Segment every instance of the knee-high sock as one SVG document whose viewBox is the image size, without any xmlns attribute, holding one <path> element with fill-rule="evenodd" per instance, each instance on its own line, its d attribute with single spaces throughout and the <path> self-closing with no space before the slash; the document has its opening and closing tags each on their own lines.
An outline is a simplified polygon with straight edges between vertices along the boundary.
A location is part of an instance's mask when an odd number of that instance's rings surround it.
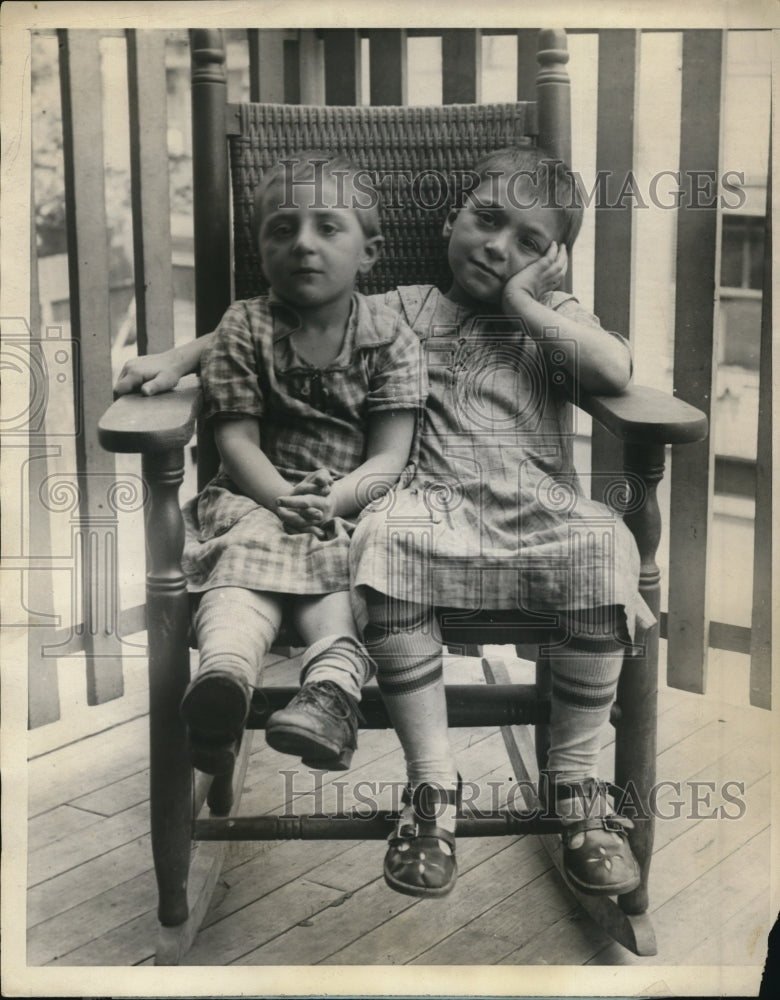
<svg viewBox="0 0 780 1000">
<path fill-rule="evenodd" d="M 562 626 L 566 639 L 565 644 L 550 657 L 552 680 L 550 743 L 548 770 L 556 777 L 575 781 L 596 776 L 604 725 L 608 721 L 622 666 L 626 639 L 625 618 L 621 608 L 599 608 L 565 614 Z"/>
<path fill-rule="evenodd" d="M 362 686 L 373 676 L 373 665 L 366 649 L 361 642 L 352 636 L 334 634 L 319 639 L 308 648 L 302 658 L 300 678 L 302 684 L 311 684 L 324 681 L 331 681 L 356 700 L 360 700 Z"/>
<path fill-rule="evenodd" d="M 204 593 L 195 616 L 195 625 L 199 649 L 199 661 L 198 676 L 217 670 L 230 672 L 252 687 L 259 682 L 263 659 L 278 633 L 279 619 L 275 614 L 275 609 L 268 599 L 253 591 L 230 587 L 221 587 Z"/>
<path fill-rule="evenodd" d="M 442 646 L 435 617 L 429 608 L 375 594 L 369 605 L 369 623 L 365 634 L 366 645 L 377 667 L 377 680 L 385 704 L 404 751 L 409 781 L 413 787 L 424 781 L 438 784 L 445 788 L 455 788 L 457 772 L 449 741 L 442 667 Z"/>
</svg>

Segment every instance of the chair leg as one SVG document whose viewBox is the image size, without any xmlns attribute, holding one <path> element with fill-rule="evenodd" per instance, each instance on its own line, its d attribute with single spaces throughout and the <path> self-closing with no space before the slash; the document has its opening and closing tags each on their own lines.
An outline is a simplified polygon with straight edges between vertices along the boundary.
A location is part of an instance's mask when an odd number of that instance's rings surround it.
<svg viewBox="0 0 780 1000">
<path fill-rule="evenodd" d="M 658 625 L 647 631 L 642 638 L 645 644 L 643 656 L 629 659 L 625 662 L 618 688 L 617 701 L 621 716 L 616 725 L 615 782 L 636 794 L 647 817 L 638 821 L 630 836 L 631 846 L 639 862 L 642 882 L 636 890 L 620 897 L 620 905 L 626 914 L 643 914 L 648 908 L 648 877 L 654 837 L 654 818 L 650 812 L 648 800 L 656 776 L 658 656 Z M 636 540 L 641 562 L 639 591 L 657 620 L 660 616 L 660 570 L 654 558 L 661 534 L 661 519 L 656 489 L 664 474 L 665 450 L 663 445 L 634 444 L 627 442 L 624 446 L 624 470 L 632 487 L 639 502 L 629 506 L 623 518 Z"/>
<path fill-rule="evenodd" d="M 183 924 L 188 918 L 187 884 L 190 862 L 192 826 L 192 772 L 184 727 L 179 717 L 178 706 L 185 687 L 169 683 L 153 684 L 150 691 L 150 800 L 152 849 L 159 894 L 158 917 L 161 924 L 168 927 Z"/>
<path fill-rule="evenodd" d="M 192 774 L 184 724 L 179 713 L 179 703 L 189 679 L 189 653 L 187 639 L 189 624 L 189 603 L 179 562 L 183 548 L 184 530 L 178 503 L 178 489 L 183 477 L 183 448 L 143 456 L 143 472 L 149 495 L 146 512 L 147 556 L 147 625 L 149 648 L 150 802 L 152 847 L 159 892 L 158 915 L 163 928 L 184 924 L 188 916 L 187 883 L 190 860 L 192 823 Z"/>
<path fill-rule="evenodd" d="M 656 779 L 658 648 L 658 626 L 649 631 L 645 638 L 645 657 L 627 658 L 622 671 L 617 694 L 619 716 L 615 728 L 615 784 L 627 792 L 628 804 L 635 803 L 639 814 L 633 830 L 629 834 L 630 846 L 640 865 L 641 883 L 637 889 L 619 897 L 619 904 L 626 914 L 643 914 L 649 906 L 648 881 L 654 839 L 655 819 L 650 808 L 651 792 Z"/>
</svg>

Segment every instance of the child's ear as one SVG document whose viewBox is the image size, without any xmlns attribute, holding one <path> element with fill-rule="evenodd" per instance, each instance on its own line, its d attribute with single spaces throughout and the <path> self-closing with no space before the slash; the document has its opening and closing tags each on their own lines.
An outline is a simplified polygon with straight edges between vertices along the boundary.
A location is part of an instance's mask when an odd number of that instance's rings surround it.
<svg viewBox="0 0 780 1000">
<path fill-rule="evenodd" d="M 365 239 L 363 253 L 359 267 L 359 272 L 365 274 L 369 272 L 374 265 L 380 254 L 384 243 L 384 238 L 379 235 Z"/>
<path fill-rule="evenodd" d="M 453 226 L 458 214 L 458 210 L 453 208 L 449 211 L 443 227 L 442 235 L 448 239 L 451 235 Z"/>
</svg>

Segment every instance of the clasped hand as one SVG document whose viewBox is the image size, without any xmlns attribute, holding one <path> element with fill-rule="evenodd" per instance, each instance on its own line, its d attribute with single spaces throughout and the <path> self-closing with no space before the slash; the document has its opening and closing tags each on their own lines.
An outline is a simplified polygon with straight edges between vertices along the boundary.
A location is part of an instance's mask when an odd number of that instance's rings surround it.
<svg viewBox="0 0 780 1000">
<path fill-rule="evenodd" d="M 276 498 L 276 511 L 288 534 L 303 533 L 310 533 L 323 540 L 326 536 L 324 525 L 334 517 L 334 500 L 331 494 L 333 479 L 328 469 L 318 469 L 308 474 L 294 487 L 290 495 Z"/>
</svg>

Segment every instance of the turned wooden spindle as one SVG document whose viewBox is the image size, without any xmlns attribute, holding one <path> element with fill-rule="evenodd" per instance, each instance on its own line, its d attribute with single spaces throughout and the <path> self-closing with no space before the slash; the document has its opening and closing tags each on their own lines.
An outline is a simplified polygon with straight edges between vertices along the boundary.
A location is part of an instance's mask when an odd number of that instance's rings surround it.
<svg viewBox="0 0 780 1000">
<path fill-rule="evenodd" d="M 616 727 L 615 781 L 618 786 L 626 789 L 641 805 L 648 818 L 637 820 L 629 839 L 640 866 L 643 881 L 637 889 L 619 897 L 619 904 L 626 914 L 644 913 L 648 906 L 647 884 L 654 837 L 654 818 L 651 813 L 652 799 L 651 791 L 656 779 L 658 658 L 658 625 L 635 637 L 644 646 L 641 655 L 626 659 L 616 695 L 621 717 Z M 644 489 L 644 497 L 633 497 L 624 518 L 636 540 L 640 557 L 640 593 L 657 619 L 660 615 L 660 573 L 655 557 L 661 534 L 661 518 L 656 492 L 664 471 L 665 448 L 663 444 L 626 444 L 624 448 L 624 469 L 634 489 Z"/>
<path fill-rule="evenodd" d="M 566 65 L 569 59 L 565 31 L 556 29 L 539 31 L 537 58 L 539 66 L 536 81 L 539 129 L 538 140 L 540 146 L 569 164 L 571 160 L 570 105 L 570 80 Z"/>
<path fill-rule="evenodd" d="M 187 886 L 190 854 L 192 795 L 192 773 L 187 745 L 186 730 L 179 712 L 179 705 L 189 679 L 189 600 L 180 564 L 184 541 L 184 526 L 178 502 L 178 492 L 184 473 L 183 448 L 143 455 L 143 475 L 150 493 L 146 513 L 147 550 L 147 618 L 149 657 L 151 827 L 154 862 L 159 890 L 158 918 L 163 926 L 173 926 L 184 922 L 188 917 Z"/>
<path fill-rule="evenodd" d="M 229 162 L 227 140 L 227 84 L 224 43 L 221 30 L 196 29 L 190 32 L 192 60 L 193 207 L 195 274 L 196 334 L 201 336 L 215 330 L 231 300 L 231 262 Z M 211 431 L 200 424 L 198 431 L 198 486 L 202 489 L 211 478 L 219 463 Z"/>
</svg>

